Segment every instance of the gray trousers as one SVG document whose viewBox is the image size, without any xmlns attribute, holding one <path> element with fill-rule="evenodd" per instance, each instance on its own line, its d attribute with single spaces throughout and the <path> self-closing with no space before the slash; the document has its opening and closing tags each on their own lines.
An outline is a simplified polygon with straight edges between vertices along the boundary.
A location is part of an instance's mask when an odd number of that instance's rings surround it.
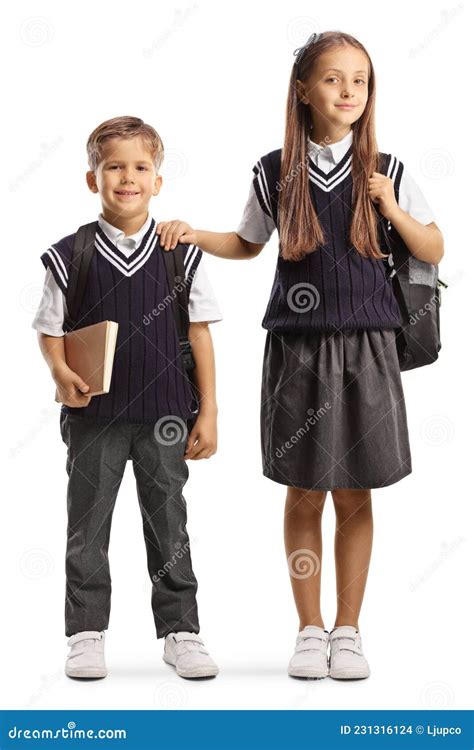
<svg viewBox="0 0 474 750">
<path fill-rule="evenodd" d="M 91 419 L 60 413 L 61 436 L 68 448 L 66 469 L 69 477 L 67 492 L 66 602 L 65 607 L 66 636 L 85 630 L 103 630 L 108 628 L 111 600 L 111 583 L 108 554 L 112 516 L 116 499 L 128 459 L 132 460 L 143 524 L 148 570 L 152 583 L 152 609 L 158 639 L 176 631 L 200 632 L 196 599 L 197 582 L 192 569 L 189 539 L 186 528 L 186 502 L 181 492 L 190 472 L 183 458 L 190 422 L 178 422 L 179 439 L 171 431 L 155 432 L 155 424 L 115 423 L 102 424 Z"/>
</svg>

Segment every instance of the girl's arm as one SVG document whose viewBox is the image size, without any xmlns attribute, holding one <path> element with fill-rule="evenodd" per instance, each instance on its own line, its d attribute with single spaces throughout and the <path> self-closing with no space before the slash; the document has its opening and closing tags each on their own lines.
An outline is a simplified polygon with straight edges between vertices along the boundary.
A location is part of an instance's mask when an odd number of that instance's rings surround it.
<svg viewBox="0 0 474 750">
<path fill-rule="evenodd" d="M 220 233 L 194 229 L 188 224 L 182 221 L 176 220 L 168 222 L 160 222 L 157 227 L 157 232 L 160 236 L 160 244 L 166 250 L 174 249 L 178 242 L 194 244 L 209 254 L 226 259 L 250 259 L 256 257 L 266 244 L 260 244 L 252 243 L 239 236 L 236 232 Z"/>
<path fill-rule="evenodd" d="M 395 228 L 409 250 L 418 260 L 437 265 L 441 260 L 444 254 L 444 242 L 442 233 L 434 222 L 427 225 L 423 225 L 398 206 L 386 217 Z"/>
<path fill-rule="evenodd" d="M 434 222 L 424 225 L 415 219 L 398 205 L 395 195 L 393 182 L 389 177 L 375 171 L 369 179 L 369 194 L 373 202 L 377 204 L 380 211 L 384 216 L 395 228 L 403 240 L 408 249 L 418 260 L 437 265 L 444 255 L 444 242 L 442 233 Z"/>
</svg>

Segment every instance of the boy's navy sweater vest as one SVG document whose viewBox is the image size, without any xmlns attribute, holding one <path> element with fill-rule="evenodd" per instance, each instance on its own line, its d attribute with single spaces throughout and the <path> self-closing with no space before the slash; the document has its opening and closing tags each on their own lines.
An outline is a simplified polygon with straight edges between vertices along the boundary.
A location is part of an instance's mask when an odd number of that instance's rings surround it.
<svg viewBox="0 0 474 750">
<path fill-rule="evenodd" d="M 400 312 L 383 260 L 364 259 L 350 244 L 350 225 L 352 214 L 352 145 L 333 170 L 326 174 L 308 157 L 308 173 L 310 190 L 314 206 L 324 231 L 326 243 L 299 261 L 288 261 L 279 256 L 272 291 L 262 324 L 267 330 L 291 330 L 361 328 L 398 328 L 401 324 Z M 278 181 L 283 178 L 280 174 L 282 151 L 278 149 L 262 157 L 254 167 L 254 187 L 262 210 L 278 224 Z M 390 176 L 399 182 L 403 166 L 398 160 L 396 174 Z"/>
<path fill-rule="evenodd" d="M 106 320 L 116 321 L 119 326 L 110 389 L 109 393 L 92 398 L 89 405 L 83 408 L 62 407 L 62 412 L 104 421 L 155 422 L 162 417 L 171 416 L 188 419 L 194 416 L 192 391 L 182 361 L 172 304 L 170 300 L 165 263 L 156 232 L 156 222 L 153 220 L 139 247 L 128 258 L 118 250 L 99 227 L 84 294 L 78 317 L 80 328 Z M 50 269 L 61 290 L 66 294 L 75 233 L 55 243 L 41 257 L 44 266 Z M 190 285 L 203 253 L 196 245 L 189 245 L 185 258 L 185 275 Z"/>
</svg>

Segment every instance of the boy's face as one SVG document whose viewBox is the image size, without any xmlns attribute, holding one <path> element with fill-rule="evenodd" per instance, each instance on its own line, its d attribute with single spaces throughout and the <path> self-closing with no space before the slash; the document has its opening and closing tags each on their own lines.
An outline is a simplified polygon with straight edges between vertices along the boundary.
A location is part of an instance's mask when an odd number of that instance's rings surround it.
<svg viewBox="0 0 474 750">
<path fill-rule="evenodd" d="M 103 158 L 95 172 L 89 171 L 86 176 L 88 185 L 92 192 L 100 194 L 104 215 L 115 216 L 134 217 L 147 212 L 150 199 L 159 193 L 162 182 L 162 177 L 156 174 L 152 156 L 142 138 L 138 136 L 130 139 L 114 138 L 107 143 Z"/>
</svg>

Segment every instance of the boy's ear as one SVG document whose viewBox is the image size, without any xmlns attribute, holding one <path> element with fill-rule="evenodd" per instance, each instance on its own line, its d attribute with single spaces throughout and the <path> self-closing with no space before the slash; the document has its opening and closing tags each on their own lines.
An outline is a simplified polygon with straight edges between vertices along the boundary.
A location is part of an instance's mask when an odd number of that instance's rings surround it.
<svg viewBox="0 0 474 750">
<path fill-rule="evenodd" d="M 95 173 L 92 171 L 88 171 L 86 174 L 86 181 L 88 186 L 91 191 L 92 192 L 97 194 L 98 190 Z"/>
<path fill-rule="evenodd" d="M 160 175 L 156 175 L 155 180 L 153 194 L 154 196 L 158 195 L 161 189 L 162 185 L 162 176 Z"/>
</svg>

